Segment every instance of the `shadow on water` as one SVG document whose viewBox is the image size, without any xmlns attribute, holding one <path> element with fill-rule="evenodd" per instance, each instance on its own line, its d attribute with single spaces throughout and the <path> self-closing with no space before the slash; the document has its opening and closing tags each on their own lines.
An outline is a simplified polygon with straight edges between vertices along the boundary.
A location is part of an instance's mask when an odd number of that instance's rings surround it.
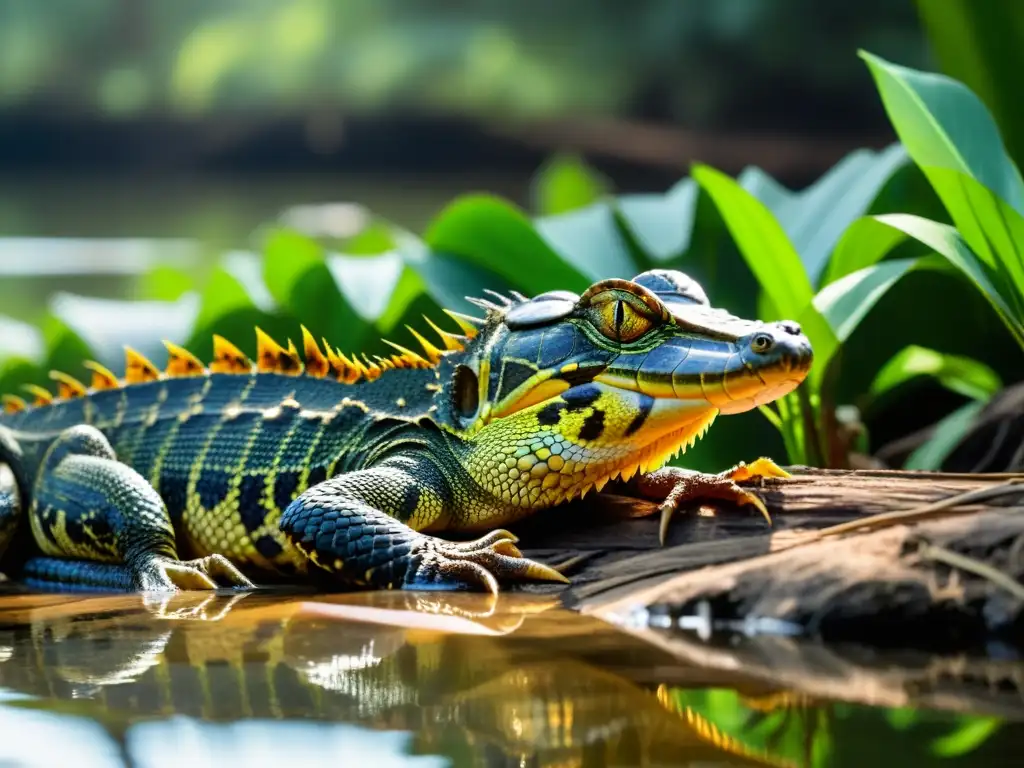
<svg viewBox="0 0 1024 768">
<path fill-rule="evenodd" d="M 558 765 L 720 765 L 823 766 L 1010 765 L 1024 742 L 1011 725 L 1024 717 L 1020 693 L 997 700 L 932 696 L 928 709 L 914 708 L 912 690 L 880 707 L 840 700 L 870 701 L 879 669 L 892 680 L 900 661 L 848 661 L 836 686 L 821 685 L 832 658 L 810 650 L 813 685 L 803 686 L 792 662 L 780 666 L 780 680 L 742 644 L 718 648 L 690 639 L 642 638 L 561 608 L 550 598 L 512 594 L 493 600 L 481 596 L 404 593 L 203 595 L 185 594 L 160 600 L 131 596 L 32 595 L 11 590 L 0 599 L 0 762 L 4 765 L 235 765 Z M 996 688 L 1024 671 L 1008 661 L 986 684 Z"/>
</svg>

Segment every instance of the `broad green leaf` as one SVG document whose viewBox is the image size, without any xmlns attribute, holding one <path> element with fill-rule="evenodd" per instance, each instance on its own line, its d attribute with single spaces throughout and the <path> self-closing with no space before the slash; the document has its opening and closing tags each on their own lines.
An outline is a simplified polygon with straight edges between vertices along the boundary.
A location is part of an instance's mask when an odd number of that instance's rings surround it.
<svg viewBox="0 0 1024 768">
<path fill-rule="evenodd" d="M 458 199 L 447 207 L 431 224 L 424 239 L 433 251 L 460 257 L 479 267 L 491 270 L 530 296 L 549 290 L 560 289 L 582 292 L 591 282 L 584 274 L 572 266 L 549 246 L 522 212 L 504 200 L 488 195 L 469 195 Z"/>
<path fill-rule="evenodd" d="M 784 230 L 768 208 L 732 178 L 708 166 L 698 165 L 693 168 L 693 177 L 710 195 L 750 268 L 780 317 L 797 317 L 810 303 L 813 297 L 813 289 L 798 255 Z"/>
<path fill-rule="evenodd" d="M 875 217 L 863 217 L 853 222 L 843 234 L 834 250 L 822 282 L 823 287 L 845 276 L 883 260 L 892 250 L 907 240 L 908 234 L 902 230 L 886 224 Z"/>
<path fill-rule="evenodd" d="M 779 222 L 798 253 L 813 284 L 818 284 L 836 244 L 853 221 L 867 212 L 885 184 L 909 160 L 903 146 L 895 144 L 882 151 L 861 149 L 850 153 L 814 183 L 800 192 L 791 192 L 758 168 L 748 168 L 739 177 L 740 184 L 769 208 Z"/>
<path fill-rule="evenodd" d="M 215 268 L 200 295 L 199 312 L 195 320 L 195 327 L 214 327 L 221 317 L 238 310 L 257 306 L 240 280 L 224 268 Z"/>
<path fill-rule="evenodd" d="M 280 307 L 307 327 L 316 338 L 324 337 L 334 344 L 350 351 L 361 351 L 371 334 L 371 323 L 384 311 L 398 276 L 392 272 L 382 273 L 378 282 L 373 281 L 373 268 L 376 257 L 355 257 L 337 262 L 326 254 L 320 243 L 308 236 L 290 229 L 278 228 L 270 231 L 265 241 L 263 271 L 265 283 Z M 398 274 L 401 269 L 400 259 L 392 255 L 387 261 L 396 263 Z M 351 298 L 353 294 L 358 296 L 359 309 L 352 305 Z M 349 269 L 353 272 L 346 284 L 345 276 Z M 294 334 L 297 328 L 288 332 Z"/>
<path fill-rule="evenodd" d="M 263 278 L 263 260 L 258 254 L 242 251 L 234 251 L 226 254 L 222 257 L 221 264 L 222 268 L 239 282 L 254 305 L 263 311 L 268 313 L 274 311 L 276 303 L 270 290 Z"/>
<path fill-rule="evenodd" d="M 366 322 L 374 322 L 386 311 L 404 268 L 404 262 L 398 253 L 391 252 L 373 257 L 352 257 L 347 255 L 331 254 L 326 259 L 327 268 L 339 292 L 356 313 Z"/>
<path fill-rule="evenodd" d="M 915 162 L 927 172 L 930 167 L 957 171 L 973 177 L 1005 200 L 1018 211 L 1024 212 L 1024 182 L 1005 149 L 996 124 L 980 99 L 961 83 L 943 75 L 917 71 L 891 63 L 861 50 L 860 55 L 866 61 L 875 80 L 887 112 L 900 139 Z M 947 207 L 951 204 L 943 194 Z"/>
<path fill-rule="evenodd" d="M 989 366 L 971 358 L 943 353 L 911 344 L 892 357 L 876 376 L 870 387 L 871 394 L 877 397 L 919 376 L 932 376 L 949 389 L 976 400 L 986 401 L 1002 387 L 1002 380 Z"/>
<path fill-rule="evenodd" d="M 751 271 L 756 277 L 773 312 L 767 319 L 795 319 L 800 323 L 814 350 L 815 362 L 809 376 L 813 384 L 820 381 L 838 345 L 837 333 L 815 304 L 812 288 L 799 257 L 782 228 L 767 207 L 730 177 L 706 166 L 696 166 L 692 176 L 711 197 Z"/>
<path fill-rule="evenodd" d="M 466 302 L 464 298 L 484 296 L 485 289 L 506 293 L 515 287 L 501 277 L 472 263 L 441 253 L 432 253 L 420 245 L 414 244 L 399 248 L 407 266 L 420 277 L 429 293 L 440 306 L 471 313 L 478 311 Z"/>
<path fill-rule="evenodd" d="M 263 278 L 275 301 L 282 306 L 290 306 L 296 282 L 306 274 L 315 266 L 324 264 L 324 252 L 322 246 L 313 238 L 296 230 L 280 227 L 273 227 L 268 230 L 263 239 Z"/>
<path fill-rule="evenodd" d="M 859 220 L 844 239 L 837 251 L 834 270 L 830 270 L 830 280 L 858 266 L 862 267 L 875 263 L 908 235 L 933 250 L 964 275 L 987 299 L 1018 342 L 1024 347 L 1024 320 L 1014 307 L 1013 297 L 1006 297 L 995 285 L 987 268 L 953 227 L 916 216 L 905 214 L 885 214 Z M 895 231 L 897 235 L 885 232 L 885 228 Z"/>
<path fill-rule="evenodd" d="M 536 219 L 534 223 L 536 230 L 552 249 L 591 281 L 615 277 L 628 279 L 634 277 L 639 271 L 610 204 L 601 202 L 566 214 Z"/>
<path fill-rule="evenodd" d="M 595 203 L 605 196 L 610 190 L 609 182 L 581 159 L 578 155 L 564 153 L 555 155 L 539 170 L 534 179 L 532 194 L 535 210 L 539 215 L 546 216 L 558 215 L 579 209 Z"/>
<path fill-rule="evenodd" d="M 299 328 L 295 318 L 276 307 L 272 312 L 265 311 L 259 307 L 241 280 L 222 266 L 218 266 L 211 274 L 200 295 L 198 316 L 193 324 L 186 346 L 201 359 L 208 359 L 212 352 L 212 334 L 217 333 L 226 337 L 248 355 L 254 356 L 256 349 L 254 328 L 257 326 L 283 343 L 289 338 L 298 338 Z"/>
<path fill-rule="evenodd" d="M 46 376 L 40 361 L 19 356 L 13 356 L 0 361 L 0 394 L 7 393 L 22 395 L 20 388 L 25 384 L 29 383 L 46 384 Z M 65 369 L 75 370 L 74 366 L 69 366 Z"/>
<path fill-rule="evenodd" d="M 920 262 L 916 259 L 901 259 L 885 262 L 861 269 L 827 285 L 814 297 L 814 305 L 827 320 L 840 342 L 846 341 L 852 334 L 857 326 L 889 288 Z"/>
<path fill-rule="evenodd" d="M 945 205 L 963 238 L 981 261 L 989 267 L 996 282 L 1014 284 L 1018 293 L 1024 294 L 1024 268 L 1020 253 L 1021 244 L 1007 231 L 1012 225 L 1006 220 L 1008 212 L 1024 213 L 1024 181 L 1005 148 L 996 125 L 980 99 L 961 83 L 941 75 L 919 72 L 892 64 L 869 54 L 862 53 L 876 81 L 888 114 L 901 140 L 914 160 L 920 167 Z"/>
<path fill-rule="evenodd" d="M 137 293 L 139 298 L 160 301 L 174 301 L 190 291 L 196 290 L 196 277 L 186 269 L 164 264 L 156 266 L 143 275 L 139 282 Z"/>
<path fill-rule="evenodd" d="M 663 263 L 680 257 L 688 249 L 693 229 L 699 188 L 693 179 L 687 178 L 679 182 L 664 194 L 632 194 L 618 197 L 615 202 L 620 221 L 650 261 L 657 263 Z"/>
<path fill-rule="evenodd" d="M 1024 161 L 1024 103 L 1020 98 L 1019 74 L 1024 68 L 1024 52 L 1019 44 L 1024 37 L 1024 4 L 1016 2 L 978 2 L 974 0 L 917 0 L 916 4 L 928 41 L 944 73 L 962 82 L 978 96 L 992 113 L 1012 155 L 1019 165 Z"/>
<path fill-rule="evenodd" d="M 944 169 L 933 169 L 930 175 L 932 182 L 949 189 L 956 189 L 970 211 L 974 214 L 981 237 L 974 242 L 961 231 L 974 253 L 979 255 L 989 271 L 992 281 L 1009 303 L 1014 306 L 1018 317 L 1024 317 L 1024 216 L 993 192 L 975 179 L 958 172 Z"/>
</svg>

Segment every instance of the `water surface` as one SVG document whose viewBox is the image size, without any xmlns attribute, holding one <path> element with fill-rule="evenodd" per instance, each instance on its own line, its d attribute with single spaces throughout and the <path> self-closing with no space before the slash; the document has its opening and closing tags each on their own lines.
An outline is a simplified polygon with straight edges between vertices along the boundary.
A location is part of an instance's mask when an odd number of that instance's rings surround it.
<svg viewBox="0 0 1024 768">
<path fill-rule="evenodd" d="M 99 766 L 339 766 L 532 766 L 639 765 L 746 766 L 1015 765 L 1024 748 L 1012 705 L 997 711 L 964 711 L 962 700 L 951 695 L 929 710 L 841 702 L 845 689 L 855 701 L 875 698 L 863 675 L 821 697 L 723 663 L 698 664 L 595 619 L 563 610 L 553 598 L 512 594 L 494 600 L 482 596 L 385 593 L 334 595 L 263 593 L 244 595 L 183 595 L 159 601 L 133 596 L 27 594 L 11 588 L 0 600 L 0 764 Z"/>
</svg>

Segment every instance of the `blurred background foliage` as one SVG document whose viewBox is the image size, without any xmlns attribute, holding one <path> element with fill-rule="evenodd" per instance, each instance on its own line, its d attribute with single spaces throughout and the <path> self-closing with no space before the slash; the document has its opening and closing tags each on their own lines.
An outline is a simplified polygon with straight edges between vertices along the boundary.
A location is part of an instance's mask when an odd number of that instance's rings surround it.
<svg viewBox="0 0 1024 768">
<path fill-rule="evenodd" d="M 804 463 L 849 466 L 921 429 L 929 439 L 886 454 L 894 465 L 939 466 L 995 394 L 1024 378 L 1019 332 L 1022 288 L 1017 271 L 986 279 L 999 265 L 1015 265 L 1021 199 L 1014 157 L 1023 133 L 1008 73 L 1019 55 L 1010 42 L 1024 9 L 1011 3 L 928 0 L 850 4 L 760 0 L 524 3 L 272 2 L 175 3 L 64 0 L 44 5 L 23 1 L 0 5 L 0 391 L 46 381 L 50 367 L 80 374 L 84 356 L 120 369 L 123 343 L 163 360 L 159 339 L 169 337 L 208 357 L 214 330 L 253 352 L 255 323 L 279 338 L 296 337 L 300 321 L 347 352 L 385 353 L 382 336 L 409 345 L 406 323 L 422 329 L 422 314 L 440 321 L 439 306 L 470 310 L 463 297 L 490 288 L 531 294 L 667 265 L 699 279 L 714 304 L 746 317 L 793 317 L 809 328 L 820 358 L 813 381 L 775 408 L 722 420 L 684 462 L 708 470 L 765 453 Z M 947 192 L 963 176 L 1014 226 L 997 238 L 989 220 L 972 220 Z M 923 71 L 943 69 L 971 87 L 981 102 L 953 83 L 918 82 L 890 62 Z M 909 93 L 925 106 L 908 109 L 892 95 Z M 870 218 L 879 214 L 912 214 L 912 221 Z M 922 136 L 920 120 L 940 127 Z M 952 115 L 972 115 L 965 129 Z"/>
<path fill-rule="evenodd" d="M 870 105 L 859 70 L 836 51 L 867 47 L 898 54 L 909 64 L 922 64 L 925 52 L 912 5 L 873 0 L 856 4 L 825 4 L 810 0 L 722 0 L 716 3 L 658 0 L 628 5 L 608 0 L 433 2 L 411 5 L 400 0 L 290 0 L 224 0 L 215 4 L 191 0 L 171 4 L 150 0 L 61 0 L 46 4 L 15 0 L 0 11 L 0 106 L 50 106 L 121 119 L 152 112 L 194 117 L 233 113 L 377 114 L 390 111 L 458 112 L 488 120 L 544 116 L 641 114 L 691 126 L 723 126 L 739 113 L 778 123 L 791 119 L 776 96 L 785 87 L 793 101 L 818 100 L 817 120 L 842 126 L 840 115 L 823 108 L 822 97 L 852 116 Z"/>
</svg>

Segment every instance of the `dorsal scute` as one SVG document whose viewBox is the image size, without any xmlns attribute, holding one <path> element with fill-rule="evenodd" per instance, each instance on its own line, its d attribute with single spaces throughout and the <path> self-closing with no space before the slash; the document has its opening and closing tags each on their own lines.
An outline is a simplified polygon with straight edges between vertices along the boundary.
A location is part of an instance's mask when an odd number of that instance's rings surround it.
<svg viewBox="0 0 1024 768">
<path fill-rule="evenodd" d="M 159 369 L 147 358 L 129 346 L 125 346 L 125 380 L 128 384 L 149 382 L 158 380 L 161 376 Z"/>
<path fill-rule="evenodd" d="M 165 375 L 172 378 L 200 376 L 205 374 L 206 370 L 202 362 L 194 355 L 184 348 L 165 339 L 163 343 L 168 352 L 168 361 L 165 371 Z"/>
<path fill-rule="evenodd" d="M 37 384 L 24 385 L 23 390 L 32 396 L 31 402 L 14 394 L 3 395 L 0 404 L 4 413 L 15 413 L 31 408 L 87 396 L 93 393 L 161 380 L 219 374 L 249 375 L 256 371 L 294 376 L 307 375 L 317 378 L 332 378 L 344 384 L 375 380 L 388 371 L 398 369 L 433 368 L 447 355 L 463 351 L 479 331 L 484 321 L 445 309 L 445 313 L 458 324 L 462 335 L 445 331 L 426 316 L 425 321 L 438 336 L 443 348 L 436 345 L 410 326 L 405 327 L 423 350 L 422 354 L 410 348 L 387 340 L 382 340 L 396 351 L 388 356 L 346 355 L 322 339 L 323 349 L 305 326 L 301 326 L 302 355 L 291 340 L 284 347 L 257 326 L 257 358 L 255 364 L 235 345 L 222 336 L 213 334 L 213 356 L 209 365 L 204 365 L 192 352 L 170 341 L 162 341 L 169 355 L 163 372 L 145 356 L 131 347 L 125 346 L 125 373 L 121 379 L 99 362 L 88 360 L 82 364 L 92 375 L 88 386 L 70 374 L 52 370 L 49 377 L 58 385 L 56 394 Z"/>
<path fill-rule="evenodd" d="M 17 413 L 25 410 L 28 406 L 25 400 L 18 396 L 11 394 L 5 394 L 0 397 L 0 402 L 3 406 L 4 413 Z"/>
<path fill-rule="evenodd" d="M 50 371 L 49 376 L 51 380 L 57 382 L 58 387 L 57 398 L 62 399 L 71 399 L 83 397 L 88 393 L 88 388 L 80 381 L 68 374 L 60 371 Z"/>
</svg>

